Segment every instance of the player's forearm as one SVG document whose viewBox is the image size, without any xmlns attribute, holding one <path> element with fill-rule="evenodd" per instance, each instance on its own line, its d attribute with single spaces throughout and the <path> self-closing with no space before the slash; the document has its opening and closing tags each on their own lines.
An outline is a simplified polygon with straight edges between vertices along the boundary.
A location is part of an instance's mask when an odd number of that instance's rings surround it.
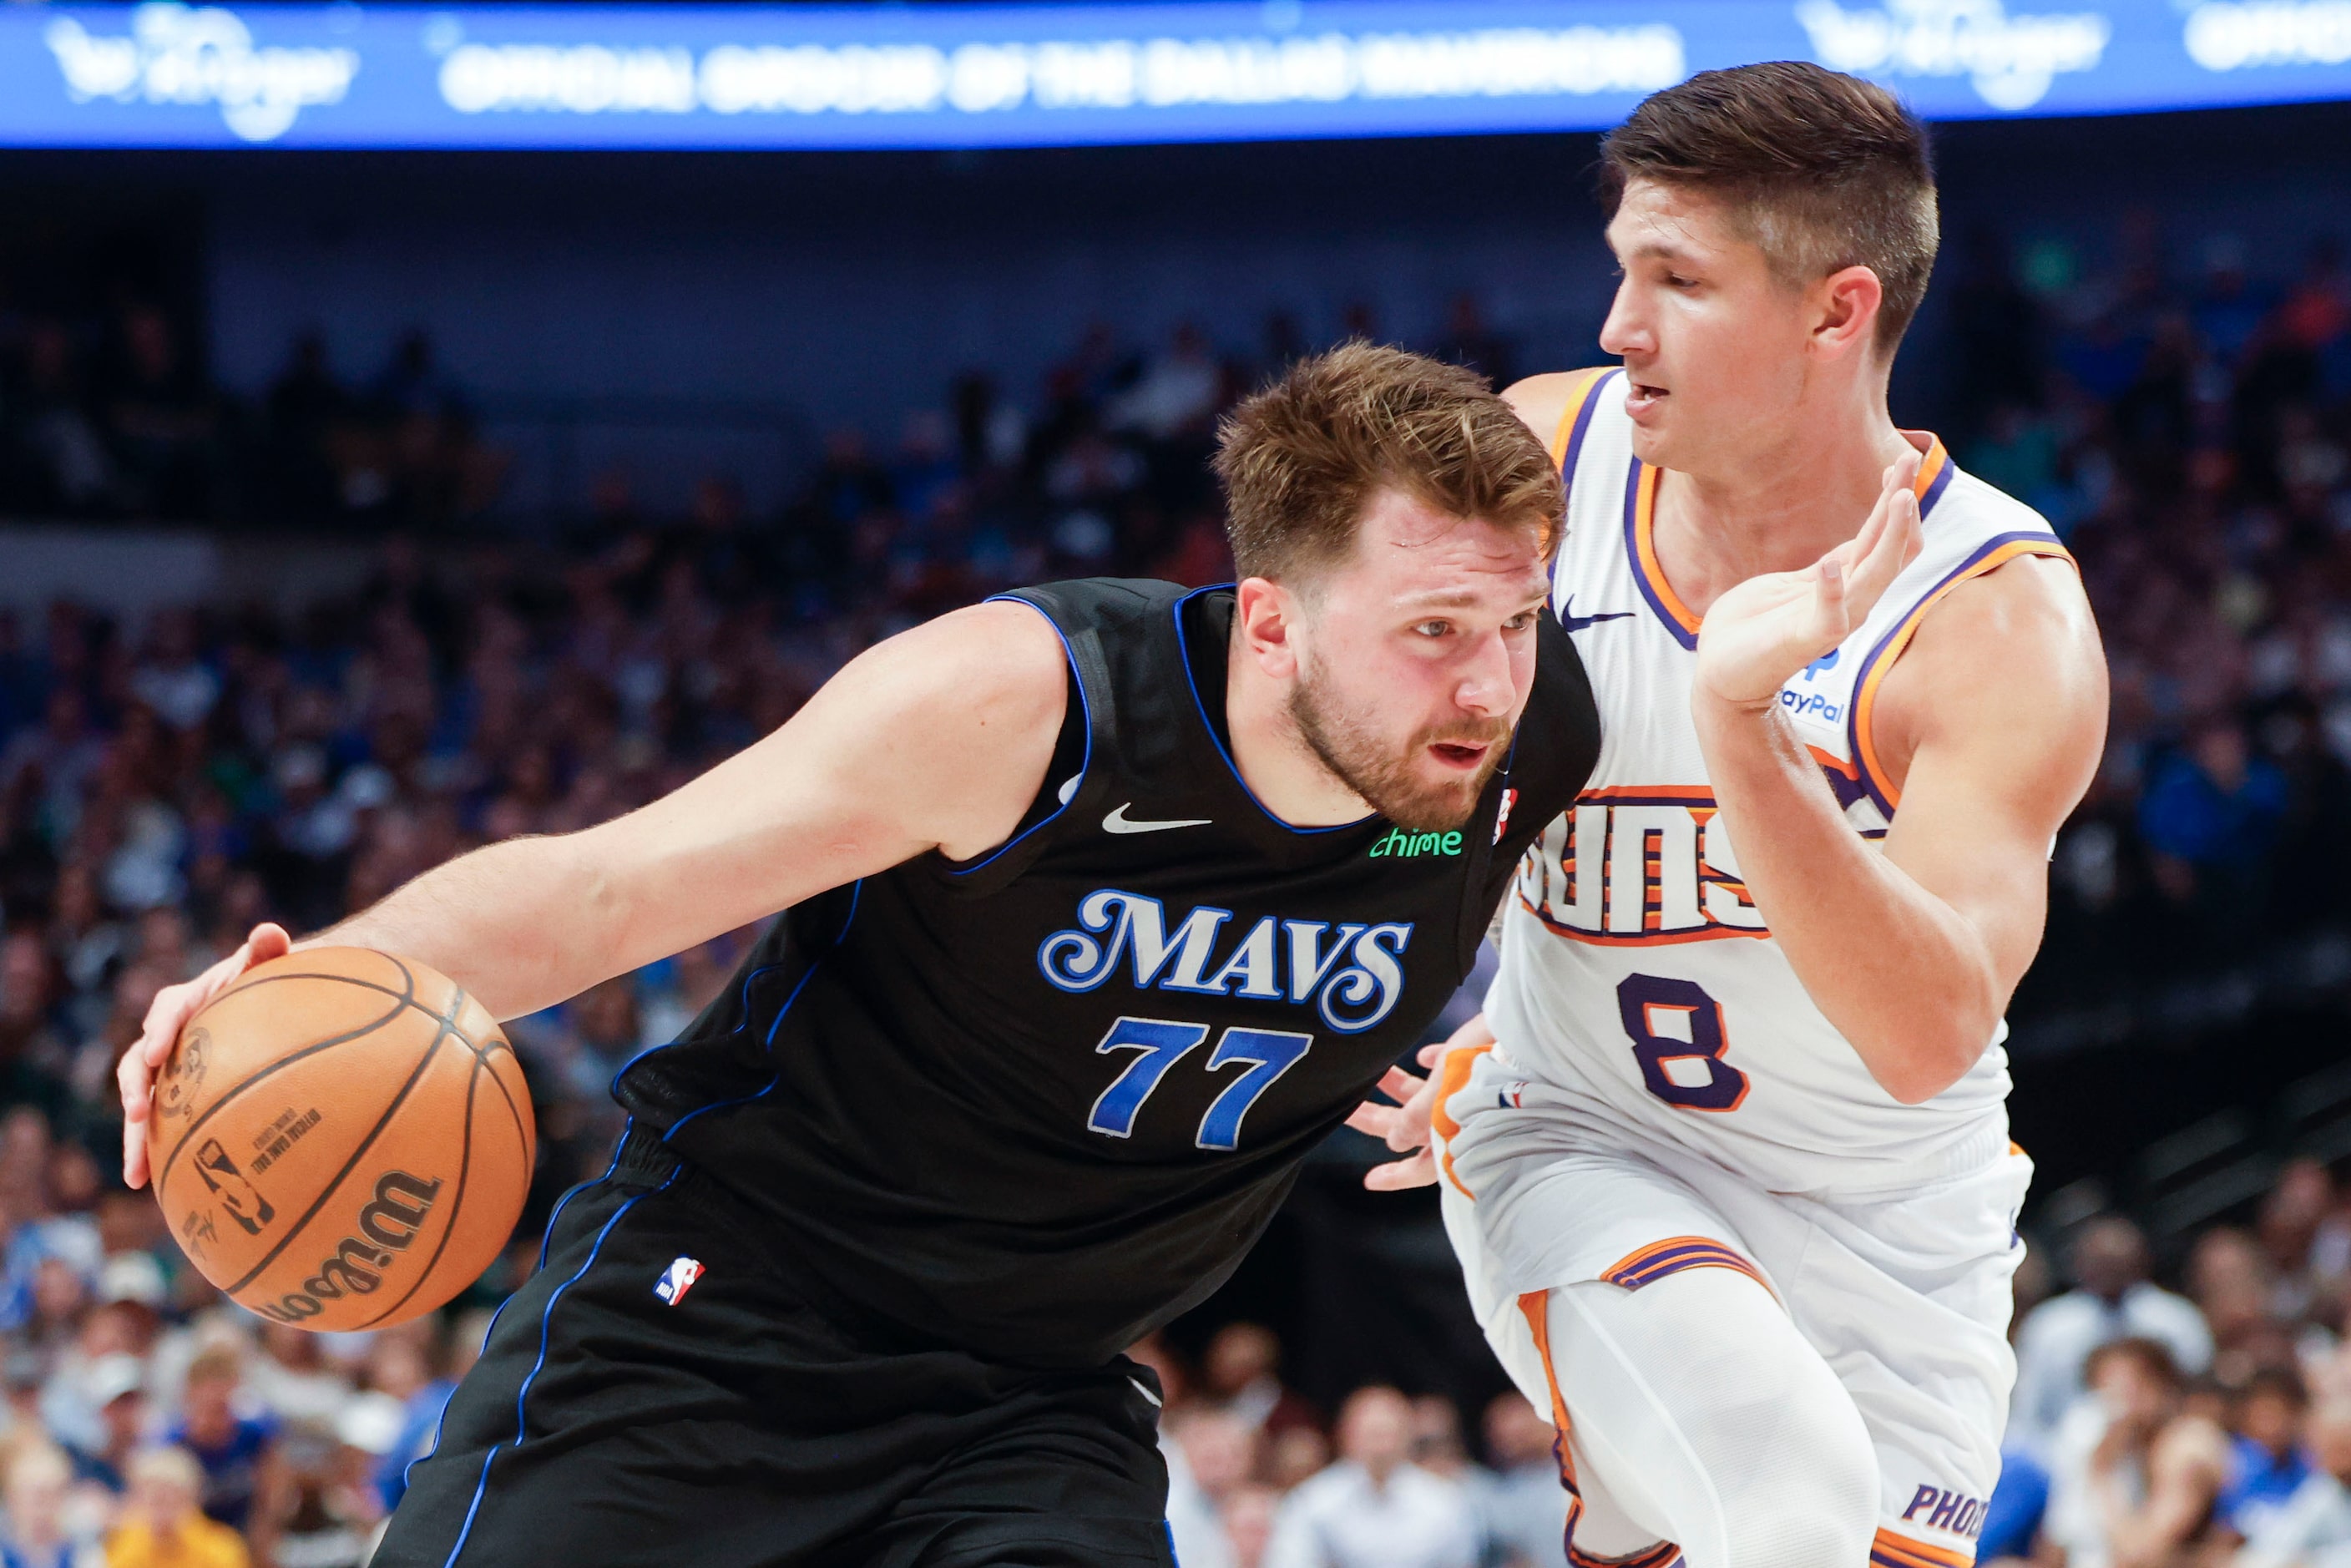
<svg viewBox="0 0 2351 1568">
<path fill-rule="evenodd" d="M 1880 1086 L 1904 1103 L 1921 1103 L 1951 1085 L 1972 1066 L 1997 1030 L 2001 1002 L 1990 950 L 1971 923 L 1864 842 L 1848 826 L 1809 754 L 1777 711 L 1743 709 L 1700 701 L 1694 708 L 1701 749 L 1750 895 L 1815 1003 L 1853 1046 Z"/>
<path fill-rule="evenodd" d="M 475 850 L 415 877 L 374 904 L 297 946 L 357 946 L 413 958 L 447 974 L 502 1021 L 560 1002 L 618 971 L 605 933 L 613 926 L 608 882 L 574 835 L 514 838 Z"/>
</svg>

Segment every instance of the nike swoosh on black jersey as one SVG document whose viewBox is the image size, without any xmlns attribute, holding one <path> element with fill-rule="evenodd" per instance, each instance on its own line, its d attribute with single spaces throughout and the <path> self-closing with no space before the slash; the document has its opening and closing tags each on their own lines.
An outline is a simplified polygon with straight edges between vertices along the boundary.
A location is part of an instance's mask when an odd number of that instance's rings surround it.
<svg viewBox="0 0 2351 1568">
<path fill-rule="evenodd" d="M 1124 815 L 1131 802 L 1123 804 L 1105 816 L 1102 822 L 1103 831 L 1115 834 L 1140 833 L 1190 827 L 1210 825 L 1211 820 L 1183 820 L 1146 821 L 1130 820 Z"/>
<path fill-rule="evenodd" d="M 1597 622 L 1619 619 L 1632 618 L 1636 612 L 1630 612 L 1600 613 L 1581 617 L 1574 616 L 1572 612 L 1573 599 L 1572 594 L 1559 615 L 1562 628 L 1571 632 L 1583 629 Z"/>
</svg>

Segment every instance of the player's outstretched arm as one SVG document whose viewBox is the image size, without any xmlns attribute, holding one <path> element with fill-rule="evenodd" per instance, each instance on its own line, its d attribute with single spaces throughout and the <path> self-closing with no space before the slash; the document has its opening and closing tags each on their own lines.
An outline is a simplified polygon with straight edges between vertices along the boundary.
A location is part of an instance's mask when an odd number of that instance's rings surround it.
<svg viewBox="0 0 2351 1568">
<path fill-rule="evenodd" d="M 451 975 L 502 1019 L 552 1005 L 594 984 L 935 848 L 961 860 L 1008 837 L 1042 783 L 1064 711 L 1067 665 L 1059 637 L 1040 612 L 1019 603 L 990 603 L 954 613 L 886 641 L 850 663 L 781 728 L 658 801 L 576 834 L 509 840 L 446 863 L 314 939 L 406 953 Z"/>
<path fill-rule="evenodd" d="M 1837 643 L 1883 586 L 1865 559 L 1842 562 L 1843 587 L 1806 572 L 1742 583 L 1707 612 L 1692 709 L 1715 791 L 1750 894 L 1811 996 L 1890 1095 L 1907 1104 L 1929 1100 L 1965 1075 L 1990 1043 L 2010 996 L 2037 950 L 2045 913 L 2048 847 L 2091 779 L 2103 748 L 2107 688 L 2096 632 L 2076 575 L 2064 562 L 2024 557 L 1955 590 L 1931 612 L 1881 687 L 1872 727 L 1876 750 L 1900 779 L 1900 809 L 1879 855 L 1850 831 L 1811 758 L 1772 700 L 1785 678 Z M 1896 532 L 1916 529 L 1915 508 L 1890 489 Z"/>
<path fill-rule="evenodd" d="M 420 875 L 369 908 L 298 946 L 357 945 L 411 956 L 448 975 L 502 1019 L 553 1005 L 595 984 L 934 849 L 963 860 L 1009 837 L 1044 780 L 1066 706 L 1067 660 L 1056 631 L 1029 606 L 1000 601 L 960 611 L 883 642 L 848 664 L 781 728 L 663 799 L 611 821 L 569 834 L 523 837 L 487 845 Z M 117 1073 L 125 1112 L 125 1179 L 135 1187 L 144 1179 L 144 1124 L 153 1078 L 186 1021 L 246 967 L 288 950 L 283 929 L 264 925 L 243 948 L 194 980 L 161 991 Z"/>
</svg>

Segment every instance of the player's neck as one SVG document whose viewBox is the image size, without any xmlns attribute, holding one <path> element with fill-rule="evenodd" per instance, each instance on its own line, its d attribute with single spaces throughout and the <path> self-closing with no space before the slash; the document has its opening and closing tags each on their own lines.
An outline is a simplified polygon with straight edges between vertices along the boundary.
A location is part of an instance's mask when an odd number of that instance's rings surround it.
<svg viewBox="0 0 2351 1568">
<path fill-rule="evenodd" d="M 1269 812 L 1294 828 L 1323 827 L 1354 822 L 1375 810 L 1332 772 L 1303 737 L 1290 710 L 1287 689 L 1235 648 L 1229 657 L 1225 695 L 1227 722 L 1234 766 L 1248 789 Z"/>
<path fill-rule="evenodd" d="M 1661 564 L 1677 593 L 1697 614 L 1729 588 L 1757 575 L 1802 570 L 1858 533 L 1877 497 L 1885 466 L 1913 447 L 1887 415 L 1882 391 L 1792 420 L 1784 439 L 1721 467 L 1693 471 L 1669 470 L 1659 478 L 1654 536 Z"/>
</svg>

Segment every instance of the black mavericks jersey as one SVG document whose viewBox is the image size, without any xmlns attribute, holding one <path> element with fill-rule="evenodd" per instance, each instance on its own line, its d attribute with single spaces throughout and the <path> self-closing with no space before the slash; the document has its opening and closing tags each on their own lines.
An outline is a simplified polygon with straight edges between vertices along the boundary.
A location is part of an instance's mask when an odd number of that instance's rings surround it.
<svg viewBox="0 0 2351 1568">
<path fill-rule="evenodd" d="M 1380 817 L 1332 828 L 1292 829 L 1262 809 L 1232 766 L 1222 712 L 1233 595 L 1150 581 L 1090 579 L 1013 593 L 1052 621 L 1070 651 L 1072 695 L 1053 768 L 1020 831 L 992 853 L 961 863 L 930 853 L 796 905 L 777 921 L 722 994 L 673 1044 L 643 1054 L 616 1078 L 615 1095 L 635 1121 L 773 1219 L 777 1239 L 844 1309 L 894 1333 L 1027 1364 L 1097 1364 L 1206 1297 L 1228 1278 L 1289 1191 L 1301 1163 L 1426 1029 L 1470 970 L 1481 936 L 1523 850 L 1576 796 L 1598 753 L 1597 710 L 1572 642 L 1544 610 L 1534 689 L 1505 763 L 1459 833 L 1405 834 Z"/>
</svg>

